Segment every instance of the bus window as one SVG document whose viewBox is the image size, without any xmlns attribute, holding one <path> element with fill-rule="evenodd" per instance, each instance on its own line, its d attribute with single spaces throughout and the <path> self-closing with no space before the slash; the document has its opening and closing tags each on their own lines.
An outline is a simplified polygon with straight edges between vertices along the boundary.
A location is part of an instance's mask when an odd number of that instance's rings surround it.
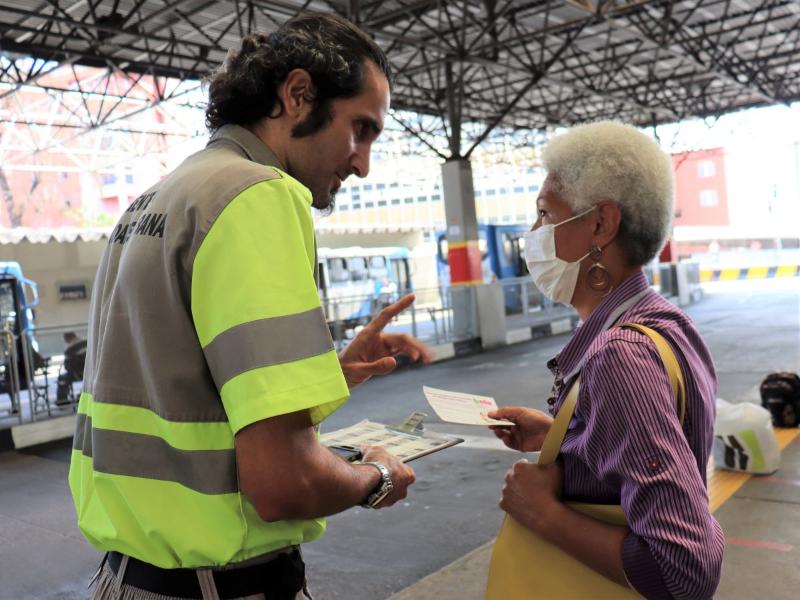
<svg viewBox="0 0 800 600">
<path fill-rule="evenodd" d="M 348 272 L 346 260 L 342 258 L 328 258 L 328 268 L 329 282 L 332 284 L 346 282 L 350 280 L 350 273 Z"/>
<path fill-rule="evenodd" d="M 14 296 L 14 286 L 15 282 L 11 280 L 0 282 L 0 320 L 4 321 L 7 320 L 12 321 L 15 325 L 14 329 L 15 333 L 19 333 L 17 325 L 18 321 L 16 318 L 16 304 Z"/>
<path fill-rule="evenodd" d="M 327 271 L 327 266 L 325 260 L 318 261 L 318 269 L 317 273 L 318 281 L 318 289 L 323 297 L 327 297 L 328 287 L 327 282 L 328 278 Z"/>
<path fill-rule="evenodd" d="M 488 256 L 488 244 L 485 233 L 480 232 L 479 236 L 478 245 L 482 260 Z"/>
<path fill-rule="evenodd" d="M 369 258 L 369 277 L 373 279 L 376 278 L 380 278 L 386 276 L 387 272 L 386 265 L 386 258 L 382 256 L 373 256 Z"/>
<path fill-rule="evenodd" d="M 439 260 L 444 264 L 448 264 L 448 243 L 446 235 L 443 234 L 438 237 L 438 244 Z"/>
<path fill-rule="evenodd" d="M 392 269 L 394 281 L 396 282 L 397 288 L 400 293 L 405 293 L 411 290 L 411 284 L 410 286 L 411 279 L 409 269 L 409 264 L 408 259 L 403 258 L 401 259 L 392 259 Z"/>
<path fill-rule="evenodd" d="M 510 234 L 504 232 L 502 235 L 503 242 L 502 240 L 504 258 L 508 261 L 513 263 L 513 260 L 516 249 L 516 238 Z"/>
<path fill-rule="evenodd" d="M 362 281 L 368 279 L 368 272 L 366 259 L 363 257 L 353 257 L 348 259 L 347 263 L 352 281 Z"/>
<path fill-rule="evenodd" d="M 517 233 L 503 233 L 502 237 L 503 253 L 503 262 L 512 267 L 514 276 L 520 276 L 527 273 L 527 267 L 524 255 L 524 236 Z"/>
</svg>

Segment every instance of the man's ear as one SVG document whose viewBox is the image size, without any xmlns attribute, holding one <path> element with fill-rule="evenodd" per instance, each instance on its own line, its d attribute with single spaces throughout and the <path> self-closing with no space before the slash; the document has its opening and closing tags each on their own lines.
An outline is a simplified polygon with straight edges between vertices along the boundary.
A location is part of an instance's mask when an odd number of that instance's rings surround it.
<svg viewBox="0 0 800 600">
<path fill-rule="evenodd" d="M 597 209 L 595 215 L 594 243 L 600 247 L 604 247 L 616 238 L 619 229 L 622 215 L 619 207 L 615 202 L 608 200 L 602 200 L 596 205 Z"/>
<path fill-rule="evenodd" d="M 303 120 L 311 109 L 316 95 L 316 89 L 309 73 L 304 69 L 297 68 L 289 72 L 286 78 L 279 88 L 279 93 L 286 115 L 295 120 Z"/>
</svg>

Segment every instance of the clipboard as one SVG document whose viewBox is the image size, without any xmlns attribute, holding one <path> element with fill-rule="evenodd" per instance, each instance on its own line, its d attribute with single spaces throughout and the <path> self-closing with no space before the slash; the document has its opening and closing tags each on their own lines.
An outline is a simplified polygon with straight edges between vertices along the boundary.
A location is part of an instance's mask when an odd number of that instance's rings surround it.
<svg viewBox="0 0 800 600">
<path fill-rule="evenodd" d="M 404 421 L 397 425 L 389 425 L 363 420 L 347 428 L 325 433 L 320 436 L 320 442 L 348 461 L 353 462 L 361 458 L 360 447 L 365 445 L 372 446 L 381 446 L 405 463 L 463 442 L 462 438 L 425 431 L 423 423 L 426 413 L 414 412 Z"/>
</svg>

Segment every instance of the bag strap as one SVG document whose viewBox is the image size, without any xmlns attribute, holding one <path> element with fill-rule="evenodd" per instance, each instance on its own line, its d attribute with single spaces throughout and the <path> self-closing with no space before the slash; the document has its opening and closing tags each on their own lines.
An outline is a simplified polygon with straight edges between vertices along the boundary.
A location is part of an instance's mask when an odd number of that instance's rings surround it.
<svg viewBox="0 0 800 600">
<path fill-rule="evenodd" d="M 570 421 L 573 415 L 579 393 L 580 374 L 575 379 L 547 434 L 543 443 L 538 462 L 538 464 L 547 465 L 554 463 L 558 455 Z"/>
<path fill-rule="evenodd" d="M 681 426 L 684 424 L 686 411 L 686 393 L 685 382 L 682 371 L 675 353 L 668 341 L 657 331 L 641 324 L 629 323 L 622 323 L 618 327 L 637 330 L 649 337 L 654 343 L 666 370 L 673 394 L 676 400 L 676 408 Z"/>
<path fill-rule="evenodd" d="M 684 377 L 676 356 L 671 346 L 661 334 L 654 330 L 643 325 L 632 323 L 623 323 L 615 327 L 637 330 L 651 339 L 654 343 L 666 370 L 673 394 L 676 399 L 676 407 L 681 425 L 684 423 L 686 410 L 686 394 Z M 580 374 L 575 379 L 550 428 L 543 443 L 538 463 L 543 465 L 552 464 L 557 458 L 570 421 L 573 416 L 579 393 L 580 381 Z"/>
</svg>

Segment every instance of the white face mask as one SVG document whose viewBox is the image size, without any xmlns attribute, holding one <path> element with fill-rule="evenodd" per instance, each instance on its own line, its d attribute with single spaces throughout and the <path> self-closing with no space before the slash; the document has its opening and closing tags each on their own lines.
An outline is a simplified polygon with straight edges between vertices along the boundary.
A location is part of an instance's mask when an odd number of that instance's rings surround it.
<svg viewBox="0 0 800 600">
<path fill-rule="evenodd" d="M 580 263 L 591 253 L 588 253 L 575 262 L 567 262 L 556 256 L 554 228 L 581 217 L 593 211 L 595 206 L 581 213 L 559 223 L 544 225 L 525 234 L 525 257 L 530 276 L 537 287 L 545 296 L 558 303 L 569 304 L 574 293 L 580 268 Z"/>
</svg>

